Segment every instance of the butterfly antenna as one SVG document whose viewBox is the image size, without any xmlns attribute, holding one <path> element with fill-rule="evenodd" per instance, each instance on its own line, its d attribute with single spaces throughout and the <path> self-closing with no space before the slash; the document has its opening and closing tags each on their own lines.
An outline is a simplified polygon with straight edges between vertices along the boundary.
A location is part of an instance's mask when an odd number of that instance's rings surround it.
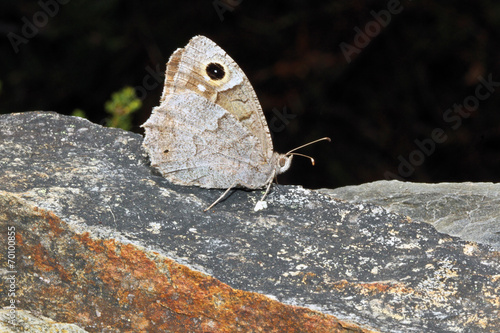
<svg viewBox="0 0 500 333">
<path fill-rule="evenodd" d="M 318 139 L 300 146 L 293 149 L 286 153 L 285 155 L 289 155 L 293 152 L 297 150 L 315 143 L 322 141 L 327 141 L 331 142 L 331 139 L 328 137 L 324 137 L 319 139 Z M 299 154 L 291 154 L 294 155 L 301 155 Z M 304 156 L 303 154 L 302 156 Z M 314 165 L 314 162 L 313 163 Z"/>
<path fill-rule="evenodd" d="M 288 153 L 285 155 L 289 156 L 287 155 L 294 155 L 301 156 L 307 158 L 309 158 L 310 159 L 313 166 L 315 165 L 315 161 L 314 158 L 313 158 L 310 156 L 298 153 Z"/>
</svg>

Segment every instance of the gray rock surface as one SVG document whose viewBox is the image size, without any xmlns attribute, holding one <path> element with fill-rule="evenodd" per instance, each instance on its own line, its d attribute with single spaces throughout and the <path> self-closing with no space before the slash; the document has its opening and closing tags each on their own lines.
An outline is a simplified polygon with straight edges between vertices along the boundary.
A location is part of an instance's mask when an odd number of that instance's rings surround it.
<svg viewBox="0 0 500 333">
<path fill-rule="evenodd" d="M 15 195 L 33 205 L 52 212 L 71 226 L 75 232 L 89 232 L 93 237 L 108 238 L 140 245 L 166 255 L 185 265 L 207 273 L 234 288 L 266 294 L 284 303 L 308 307 L 385 332 L 496 332 L 500 324 L 500 254 L 485 246 L 440 233 L 430 224 L 412 220 L 372 204 L 344 202 L 297 186 L 274 186 L 268 198 L 268 208 L 256 213 L 252 208 L 263 192 L 237 190 L 206 214 L 202 210 L 220 195 L 221 191 L 171 185 L 151 168 L 141 146 L 142 136 L 117 129 L 104 128 L 79 118 L 63 116 L 50 112 L 28 112 L 0 116 L 0 189 Z M 35 301 L 28 306 L 44 313 Z"/>
<path fill-rule="evenodd" d="M 336 198 L 355 203 L 369 203 L 383 207 L 391 212 L 409 216 L 412 220 L 421 221 L 432 224 L 438 231 L 467 240 L 489 245 L 500 251 L 500 184 L 488 183 L 445 183 L 433 184 L 402 182 L 397 180 L 391 181 L 380 181 L 354 186 L 348 186 L 336 189 L 322 189 L 318 191 Z"/>
</svg>

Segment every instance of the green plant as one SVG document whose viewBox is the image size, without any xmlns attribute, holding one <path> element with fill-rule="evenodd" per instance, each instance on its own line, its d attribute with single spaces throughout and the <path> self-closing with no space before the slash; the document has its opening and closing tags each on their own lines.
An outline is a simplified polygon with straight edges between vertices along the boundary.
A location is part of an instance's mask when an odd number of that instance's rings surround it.
<svg viewBox="0 0 500 333">
<path fill-rule="evenodd" d="M 76 110 L 75 108 L 71 114 L 73 116 L 84 118 L 87 118 L 86 115 L 85 111 L 82 110 L 77 108 Z"/>
<path fill-rule="evenodd" d="M 125 130 L 129 130 L 132 126 L 132 114 L 140 108 L 142 104 L 141 100 L 136 96 L 134 88 L 130 87 L 126 87 L 121 90 L 112 94 L 111 99 L 105 103 L 105 108 L 106 112 L 110 114 L 112 117 L 107 119 L 107 127 L 113 127 L 120 128 Z"/>
</svg>

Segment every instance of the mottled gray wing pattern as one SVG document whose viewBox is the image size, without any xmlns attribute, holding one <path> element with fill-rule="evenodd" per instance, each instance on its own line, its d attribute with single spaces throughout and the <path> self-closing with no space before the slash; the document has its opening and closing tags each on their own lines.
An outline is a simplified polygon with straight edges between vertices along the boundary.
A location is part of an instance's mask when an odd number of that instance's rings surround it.
<svg viewBox="0 0 500 333">
<path fill-rule="evenodd" d="M 159 169 L 162 175 L 174 183 L 184 185 L 195 185 L 207 188 L 228 188 L 232 186 L 239 186 L 253 189 L 262 187 L 269 183 L 274 173 L 275 161 L 270 161 L 263 158 L 261 144 L 257 138 L 230 113 L 218 105 L 198 94 L 191 93 L 167 95 L 159 107 L 154 108 L 152 115 L 143 126 L 146 131 L 144 145 L 150 156 L 153 166 Z"/>
</svg>

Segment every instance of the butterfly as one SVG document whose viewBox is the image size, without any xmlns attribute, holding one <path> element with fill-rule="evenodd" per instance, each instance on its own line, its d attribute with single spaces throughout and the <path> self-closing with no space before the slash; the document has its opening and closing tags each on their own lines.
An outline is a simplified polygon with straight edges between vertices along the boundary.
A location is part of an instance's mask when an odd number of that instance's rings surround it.
<svg viewBox="0 0 500 333">
<path fill-rule="evenodd" d="M 280 154 L 274 151 L 270 132 L 263 112 L 254 90 L 247 77 L 233 59 L 228 56 L 225 51 L 205 36 L 194 36 L 184 48 L 177 49 L 171 56 L 167 64 L 164 87 L 159 106 L 154 108 L 150 117 L 142 126 L 145 130 L 143 146 L 150 157 L 152 166 L 158 169 L 163 176 L 175 184 L 184 185 L 194 185 L 206 188 L 227 189 L 212 205 L 210 205 L 205 211 L 217 204 L 232 188 L 258 189 L 267 187 L 260 203 L 264 200 L 275 177 L 289 169 L 294 155 L 306 156 L 294 152 L 298 147 L 284 154 Z M 306 145 L 319 141 L 331 139 L 322 138 Z"/>
</svg>

